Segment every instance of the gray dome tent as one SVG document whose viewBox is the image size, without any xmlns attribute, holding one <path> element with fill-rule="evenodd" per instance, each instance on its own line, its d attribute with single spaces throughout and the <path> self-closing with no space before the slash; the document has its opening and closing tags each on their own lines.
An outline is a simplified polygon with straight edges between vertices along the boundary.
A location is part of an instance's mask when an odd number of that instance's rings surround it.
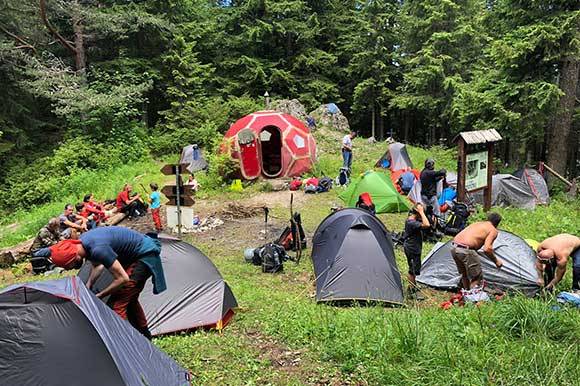
<svg viewBox="0 0 580 386">
<path fill-rule="evenodd" d="M 490 288 L 496 288 L 503 291 L 519 291 L 531 296 L 535 295 L 539 290 L 538 282 L 539 277 L 535 267 L 536 255 L 532 248 L 521 238 L 511 233 L 500 230 L 498 236 L 493 245 L 495 254 L 504 261 L 504 265 L 500 270 L 480 251 L 484 279 Z M 451 240 L 446 243 L 438 243 L 429 253 L 422 263 L 421 275 L 416 278 L 419 283 L 440 289 L 449 290 L 458 288 L 461 278 L 450 252 L 451 246 Z"/>
<path fill-rule="evenodd" d="M 187 169 L 190 173 L 194 173 L 198 171 L 204 170 L 208 168 L 208 164 L 203 156 L 201 150 L 196 143 L 192 145 L 189 145 L 183 148 L 180 159 L 180 164 L 187 164 Z"/>
<path fill-rule="evenodd" d="M 123 320 L 91 293 L 77 277 L 68 277 L 58 280 L 13 285 L 0 292 L 0 340 L 2 344 L 0 352 L 0 383 L 4 385 L 42 385 L 46 386 L 77 385 L 89 386 L 154 385 L 182 386 L 189 383 L 189 373 L 148 341 L 127 322 Z"/>
<path fill-rule="evenodd" d="M 545 180 L 542 176 L 537 170 L 530 168 L 523 168 L 513 173 L 513 175 L 521 179 L 523 183 L 527 185 L 530 189 L 536 199 L 536 203 L 545 205 L 549 203 L 550 199 L 549 192 L 547 184 Z"/>
<path fill-rule="evenodd" d="M 192 245 L 178 239 L 161 237 L 162 249 L 161 257 L 167 284 L 167 290 L 157 295 L 152 294 L 152 283 L 149 279 L 139 298 L 144 310 L 152 336 L 200 328 L 214 328 L 221 329 L 227 324 L 233 315 L 233 309 L 237 307 L 237 302 L 230 288 L 209 258 Z M 112 278 L 108 271 L 104 271 L 94 286 L 98 289 L 102 289 L 111 282 Z M 86 283 L 90 272 L 90 263 L 86 262 L 80 271 L 79 275 Z"/>
<path fill-rule="evenodd" d="M 509 174 L 497 174 L 492 176 L 492 190 L 491 197 L 493 206 L 511 206 L 526 209 L 535 209 L 537 201 L 530 187 L 519 178 Z M 483 191 L 479 191 L 472 194 L 477 203 L 483 204 Z"/>
<path fill-rule="evenodd" d="M 318 227 L 313 238 L 312 259 L 316 276 L 316 298 L 318 302 L 351 300 L 364 301 L 378 301 L 393 304 L 401 304 L 403 300 L 401 277 L 396 264 L 393 245 L 389 233 L 379 219 L 364 210 L 353 208 L 338 211 L 326 217 Z"/>
<path fill-rule="evenodd" d="M 384 161 L 390 162 L 388 168 L 393 171 L 408 169 L 413 169 L 413 165 L 409 155 L 404 144 L 396 142 L 388 145 L 387 150 L 381 158 L 377 162 L 374 167 L 384 167 Z"/>
</svg>

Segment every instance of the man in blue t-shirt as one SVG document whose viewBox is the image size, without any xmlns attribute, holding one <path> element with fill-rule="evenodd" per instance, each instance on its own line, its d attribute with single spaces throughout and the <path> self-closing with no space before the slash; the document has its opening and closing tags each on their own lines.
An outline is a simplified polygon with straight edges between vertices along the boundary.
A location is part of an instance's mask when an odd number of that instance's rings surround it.
<svg viewBox="0 0 580 386">
<path fill-rule="evenodd" d="M 105 268 L 109 270 L 113 278 L 112 282 L 95 296 L 102 298 L 110 295 L 108 305 L 120 316 L 129 322 L 146 337 L 151 338 L 144 313 L 138 299 L 149 277 L 153 275 L 154 293 L 157 294 L 167 289 L 160 257 L 161 245 L 157 240 L 130 229 L 116 226 L 97 228 L 82 234 L 79 240 L 64 240 L 51 247 L 51 259 L 55 265 L 68 269 L 80 268 L 85 258 L 93 264 L 86 286 L 90 289 Z"/>
</svg>

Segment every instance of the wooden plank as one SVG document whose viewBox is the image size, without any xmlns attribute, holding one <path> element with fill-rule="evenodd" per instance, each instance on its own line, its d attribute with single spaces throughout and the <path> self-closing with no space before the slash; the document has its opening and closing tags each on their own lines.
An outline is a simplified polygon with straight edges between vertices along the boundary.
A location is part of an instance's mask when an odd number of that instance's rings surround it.
<svg viewBox="0 0 580 386">
<path fill-rule="evenodd" d="M 162 193 L 168 198 L 172 197 L 177 195 L 177 186 L 173 184 L 174 185 L 165 185 L 161 190 Z M 179 188 L 180 195 L 182 195 L 189 196 L 194 195 L 195 191 L 192 186 L 188 185 L 184 185 Z"/>
<path fill-rule="evenodd" d="M 488 211 L 491 209 L 492 193 L 492 188 L 493 162 L 493 158 L 494 142 L 490 142 L 487 146 L 488 153 L 487 176 L 487 185 L 484 191 L 484 211 Z"/>
<path fill-rule="evenodd" d="M 162 174 L 166 175 L 183 174 L 187 174 L 188 172 L 186 168 L 187 164 L 165 164 L 160 170 Z"/>
<path fill-rule="evenodd" d="M 465 180 L 466 166 L 465 167 L 466 159 L 466 144 L 462 136 L 458 142 L 458 156 L 457 171 L 458 175 L 457 180 L 457 186 L 458 200 L 461 202 L 465 202 L 466 196 L 465 184 Z"/>
<path fill-rule="evenodd" d="M 115 225 L 119 223 L 123 220 L 124 220 L 127 215 L 126 213 L 118 212 L 108 218 L 106 222 L 107 225 Z"/>
<path fill-rule="evenodd" d="M 180 196 L 180 205 L 183 206 L 193 206 L 195 202 L 195 201 L 192 197 L 188 196 Z M 169 201 L 165 205 L 177 206 L 177 197 L 169 197 Z"/>
</svg>

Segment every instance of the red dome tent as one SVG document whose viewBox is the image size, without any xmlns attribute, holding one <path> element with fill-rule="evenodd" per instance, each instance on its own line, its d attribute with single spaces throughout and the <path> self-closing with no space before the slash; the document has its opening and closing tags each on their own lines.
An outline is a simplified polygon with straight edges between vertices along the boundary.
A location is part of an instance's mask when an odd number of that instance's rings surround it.
<svg viewBox="0 0 580 386">
<path fill-rule="evenodd" d="M 292 116 L 277 111 L 259 111 L 243 117 L 233 124 L 225 134 L 225 139 L 231 156 L 239 161 L 240 168 L 242 176 L 247 179 L 254 179 L 262 175 L 268 178 L 298 176 L 312 168 L 316 154 L 316 145 L 314 139 L 309 130 L 302 122 Z"/>
</svg>

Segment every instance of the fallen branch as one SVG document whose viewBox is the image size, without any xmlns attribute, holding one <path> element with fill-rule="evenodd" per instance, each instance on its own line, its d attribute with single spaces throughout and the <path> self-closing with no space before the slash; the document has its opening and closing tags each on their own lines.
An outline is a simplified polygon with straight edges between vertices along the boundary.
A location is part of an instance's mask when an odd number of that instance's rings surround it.
<svg viewBox="0 0 580 386">
<path fill-rule="evenodd" d="M 22 49 L 31 49 L 36 55 L 36 51 L 35 47 L 30 44 L 20 37 L 12 33 L 4 28 L 4 27 L 0 26 L 0 30 L 17 41 L 17 42 L 21 44 L 21 45 L 15 47 L 15 48 Z"/>
<path fill-rule="evenodd" d="M 553 169 L 547 165 L 548 164 L 543 163 L 543 166 L 551 173 L 563 182 L 570 188 L 574 187 L 573 186 L 573 183 L 569 181 Z"/>
</svg>

